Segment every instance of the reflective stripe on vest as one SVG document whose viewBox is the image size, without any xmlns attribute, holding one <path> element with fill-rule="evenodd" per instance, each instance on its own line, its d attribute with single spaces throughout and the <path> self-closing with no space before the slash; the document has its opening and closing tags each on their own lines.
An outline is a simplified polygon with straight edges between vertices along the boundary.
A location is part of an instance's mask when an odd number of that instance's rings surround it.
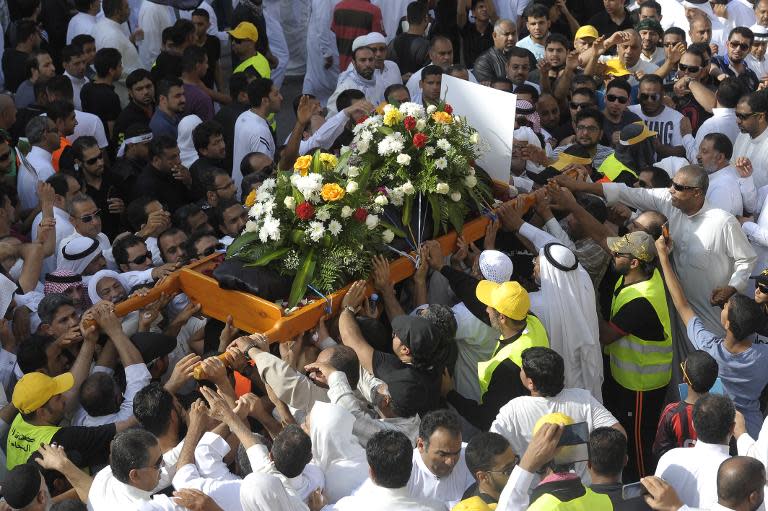
<svg viewBox="0 0 768 511">
<path fill-rule="evenodd" d="M 611 373 L 616 381 L 628 390 L 639 391 L 653 390 L 663 387 L 669 383 L 671 375 L 671 367 L 673 355 L 671 335 L 671 324 L 664 286 L 659 271 L 655 269 L 650 279 L 623 288 L 613 300 L 611 308 L 611 319 L 625 305 L 635 298 L 643 297 L 650 302 L 664 329 L 664 341 L 645 340 L 631 334 L 626 335 L 608 346 L 607 351 L 610 356 Z M 617 290 L 623 282 L 623 278 L 616 283 Z"/>
<path fill-rule="evenodd" d="M 608 495 L 595 493 L 590 488 L 586 488 L 586 493 L 580 497 L 567 501 L 562 501 L 550 493 L 546 493 L 542 495 L 528 507 L 528 511 L 609 511 L 613 510 L 613 505 Z"/>
<path fill-rule="evenodd" d="M 522 352 L 526 349 L 532 347 L 549 347 L 548 337 L 545 329 L 540 321 L 535 316 L 529 315 L 525 318 L 527 324 L 525 329 L 519 338 L 503 347 L 499 349 L 500 344 L 498 341 L 494 351 L 494 355 L 490 360 L 478 363 L 478 373 L 480 388 L 480 403 L 490 384 L 493 373 L 498 366 L 507 359 L 512 360 L 519 368 L 522 363 L 521 358 Z"/>
<path fill-rule="evenodd" d="M 12 469 L 16 466 L 26 463 L 30 455 L 39 449 L 41 443 L 49 444 L 55 433 L 61 428 L 57 426 L 38 426 L 32 425 L 24 421 L 20 412 L 12 423 L 8 434 L 7 445 L 7 461 L 6 465 L 8 470 Z"/>
<path fill-rule="evenodd" d="M 637 179 L 638 177 L 636 173 L 616 158 L 615 152 L 605 159 L 598 169 L 598 172 L 607 177 L 610 181 L 615 182 L 622 172 L 626 171 L 633 175 Z"/>
</svg>

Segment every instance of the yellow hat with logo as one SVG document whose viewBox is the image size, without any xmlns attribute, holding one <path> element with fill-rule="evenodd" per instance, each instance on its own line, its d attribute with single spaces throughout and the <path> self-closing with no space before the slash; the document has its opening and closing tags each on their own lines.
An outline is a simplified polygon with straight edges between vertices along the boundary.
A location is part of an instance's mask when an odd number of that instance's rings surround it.
<svg viewBox="0 0 768 511">
<path fill-rule="evenodd" d="M 558 412 L 553 412 L 540 417 L 534 425 L 533 434 L 536 434 L 541 427 L 545 424 L 555 424 L 565 426 L 574 424 L 574 420 L 569 416 L 565 414 Z"/>
<path fill-rule="evenodd" d="M 481 302 L 513 320 L 520 321 L 526 317 L 530 308 L 530 300 L 527 292 L 517 281 L 508 281 L 500 284 L 489 280 L 480 281 L 476 289 L 476 296 Z"/>
<path fill-rule="evenodd" d="M 591 25 L 582 25 L 577 31 L 573 39 L 593 38 L 595 39 L 599 37 L 599 33 L 595 27 Z"/>
<path fill-rule="evenodd" d="M 605 61 L 605 74 L 616 77 L 626 76 L 631 74 L 630 72 L 618 58 L 613 58 Z"/>
<path fill-rule="evenodd" d="M 33 412 L 44 405 L 53 397 L 67 391 L 73 387 L 74 383 L 74 378 L 72 372 L 67 372 L 55 377 L 51 377 L 45 374 L 38 372 L 26 373 L 17 383 L 12 394 L 12 404 L 23 414 L 28 414 Z"/>
<path fill-rule="evenodd" d="M 234 30 L 226 31 L 229 35 L 236 39 L 243 40 L 249 40 L 257 43 L 259 35 L 257 28 L 252 23 L 248 22 L 240 22 Z"/>
</svg>

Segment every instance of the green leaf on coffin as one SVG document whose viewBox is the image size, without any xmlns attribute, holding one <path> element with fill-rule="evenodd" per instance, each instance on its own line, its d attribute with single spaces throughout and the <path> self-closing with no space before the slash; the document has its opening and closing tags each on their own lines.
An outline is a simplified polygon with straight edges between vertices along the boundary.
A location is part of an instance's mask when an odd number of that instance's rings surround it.
<svg viewBox="0 0 768 511">
<path fill-rule="evenodd" d="M 436 234 L 443 230 L 442 223 L 440 201 L 436 193 L 427 193 L 426 196 L 430 204 L 432 212 L 434 228 L 434 233 Z"/>
<path fill-rule="evenodd" d="M 257 259 L 245 265 L 247 267 L 265 266 L 269 263 L 274 260 L 282 257 L 287 254 L 291 247 L 281 247 L 269 253 L 265 254 Z"/>
<path fill-rule="evenodd" d="M 247 232 L 236 238 L 230 245 L 227 249 L 226 254 L 228 258 L 233 256 L 240 252 L 244 247 L 258 240 L 258 233 L 254 232 Z"/>
<path fill-rule="evenodd" d="M 288 301 L 288 308 L 295 307 L 301 299 L 306 293 L 307 286 L 312 280 L 317 262 L 315 249 L 311 248 L 306 254 L 300 265 L 299 269 L 293 281 Z"/>
</svg>

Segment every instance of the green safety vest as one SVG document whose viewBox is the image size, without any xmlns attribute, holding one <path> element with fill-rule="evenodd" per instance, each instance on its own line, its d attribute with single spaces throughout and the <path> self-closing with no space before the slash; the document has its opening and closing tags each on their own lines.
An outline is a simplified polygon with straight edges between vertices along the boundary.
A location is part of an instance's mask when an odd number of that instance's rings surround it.
<svg viewBox="0 0 768 511">
<path fill-rule="evenodd" d="M 23 420 L 21 413 L 18 413 L 12 423 L 8 435 L 6 456 L 7 454 L 7 461 L 6 466 L 9 471 L 16 466 L 26 463 L 31 454 L 40 449 L 40 443 L 49 444 L 55 433 L 61 429 L 59 426 L 38 426 L 32 425 Z"/>
<path fill-rule="evenodd" d="M 585 488 L 586 493 L 580 497 L 567 501 L 561 501 L 555 496 L 549 493 L 544 493 L 534 502 L 528 507 L 528 511 L 613 511 L 613 505 L 608 495 L 595 493 L 589 488 Z"/>
<path fill-rule="evenodd" d="M 247 67 L 253 67 L 259 74 L 263 78 L 271 78 L 271 69 L 268 61 L 261 53 L 257 52 L 256 54 L 247 59 L 242 62 L 234 69 L 233 73 L 243 72 Z"/>
<path fill-rule="evenodd" d="M 611 307 L 611 319 L 626 304 L 635 298 L 644 297 L 650 302 L 664 329 L 664 341 L 651 341 L 629 334 L 610 344 L 606 350 L 610 357 L 610 368 L 614 379 L 625 388 L 635 391 L 644 391 L 658 389 L 667 385 L 670 380 L 673 355 L 671 333 L 671 324 L 664 285 L 659 271 L 655 269 L 650 279 L 625 287 L 614 297 Z M 615 289 L 619 289 L 623 282 L 623 277 L 617 283 Z"/>
<path fill-rule="evenodd" d="M 598 169 L 598 172 L 602 174 L 612 182 L 617 182 L 619 177 L 623 172 L 627 172 L 632 175 L 636 179 L 638 179 L 638 175 L 631 169 L 617 159 L 614 152 L 610 156 L 605 159 Z"/>
<path fill-rule="evenodd" d="M 481 395 L 480 400 L 482 403 L 482 397 L 487 391 L 491 381 L 493 373 L 497 367 L 507 359 L 512 360 L 519 368 L 522 364 L 521 358 L 522 352 L 531 347 L 549 347 L 548 339 L 546 331 L 539 319 L 529 314 L 526 318 L 527 325 L 525 329 L 518 339 L 499 349 L 500 342 L 497 342 L 493 356 L 490 360 L 478 363 L 478 372 Z"/>
</svg>

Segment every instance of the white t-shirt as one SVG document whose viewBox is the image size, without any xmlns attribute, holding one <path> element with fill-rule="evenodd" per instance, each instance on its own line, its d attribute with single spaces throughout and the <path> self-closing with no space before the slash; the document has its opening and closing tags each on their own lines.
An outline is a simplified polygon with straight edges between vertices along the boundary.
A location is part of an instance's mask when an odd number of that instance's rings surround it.
<svg viewBox="0 0 768 511">
<path fill-rule="evenodd" d="M 260 152 L 268 155 L 274 159 L 275 145 L 272 133 L 266 120 L 250 110 L 246 110 L 236 120 L 234 133 L 232 178 L 239 193 L 243 176 L 240 169 L 242 159 L 248 154 L 252 152 Z"/>
<path fill-rule="evenodd" d="M 683 146 L 683 140 L 680 128 L 680 124 L 683 116 L 680 112 L 665 106 L 658 115 L 652 117 L 643 113 L 640 105 L 630 105 L 629 110 L 639 116 L 645 122 L 649 129 L 656 132 L 659 142 L 672 146 Z"/>
</svg>

